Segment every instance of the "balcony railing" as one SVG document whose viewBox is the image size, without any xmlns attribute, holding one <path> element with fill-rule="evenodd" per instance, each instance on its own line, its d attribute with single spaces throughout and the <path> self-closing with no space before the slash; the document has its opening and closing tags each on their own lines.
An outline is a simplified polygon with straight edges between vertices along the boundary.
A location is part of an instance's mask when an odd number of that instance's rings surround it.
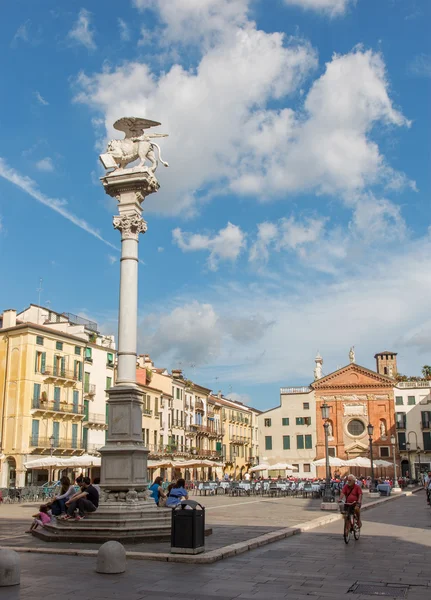
<svg viewBox="0 0 431 600">
<path fill-rule="evenodd" d="M 195 410 L 204 411 L 204 405 L 202 400 L 198 399 L 196 399 L 195 402 Z"/>
<path fill-rule="evenodd" d="M 293 394 L 304 393 L 308 393 L 312 391 L 312 388 L 308 386 L 304 386 L 300 387 L 284 387 L 280 388 L 280 394 Z"/>
<path fill-rule="evenodd" d="M 41 399 L 33 398 L 32 401 L 32 410 L 48 412 L 62 413 L 69 414 L 84 415 L 84 407 L 74 404 L 70 404 L 58 401 L 50 401 Z"/>
<path fill-rule="evenodd" d="M 402 420 L 404 421 L 397 421 L 396 424 L 396 429 L 406 429 L 406 420 Z"/>
<path fill-rule="evenodd" d="M 181 428 L 181 430 L 184 426 L 184 422 L 179 419 L 172 419 L 171 422 L 171 427 L 176 428 Z"/>
<path fill-rule="evenodd" d="M 53 448 L 54 452 L 57 450 L 85 450 L 85 443 L 81 440 L 77 440 L 69 438 L 59 438 L 54 441 Z M 29 439 L 29 443 L 30 447 L 36 448 L 47 449 L 51 449 L 51 439 L 32 435 Z"/>
<path fill-rule="evenodd" d="M 94 396 L 96 393 L 96 385 L 94 384 L 86 384 L 88 383 L 84 384 L 84 394 L 87 396 Z"/>
<path fill-rule="evenodd" d="M 57 379 L 61 379 L 67 381 L 78 381 L 78 373 L 73 370 L 65 369 L 55 365 L 51 366 L 46 365 L 43 371 L 40 372 L 44 375 L 50 378 Z"/>
<path fill-rule="evenodd" d="M 105 444 L 101 443 L 87 443 L 86 447 L 86 451 L 90 454 L 94 454 L 98 453 L 101 447 Z"/>
<path fill-rule="evenodd" d="M 231 444 L 246 444 L 250 443 L 250 439 L 244 436 L 239 436 L 233 435 L 230 440 L 229 440 Z"/>
<path fill-rule="evenodd" d="M 144 416 L 148 416 L 151 417 L 153 413 L 154 412 L 150 409 L 143 408 L 142 411 L 142 412 Z"/>
<path fill-rule="evenodd" d="M 224 432 L 223 430 L 219 430 L 213 427 L 206 425 L 196 424 L 192 424 L 186 427 L 185 426 L 185 431 L 191 433 L 202 434 L 207 435 L 210 437 L 214 436 L 219 437 L 223 436 Z"/>
<path fill-rule="evenodd" d="M 431 428 L 431 422 L 429 421 L 421 421 L 421 428 L 422 430 L 429 429 Z"/>
<path fill-rule="evenodd" d="M 106 415 L 101 413 L 100 414 L 96 413 L 88 413 L 84 418 L 84 422 L 88 422 L 89 424 L 102 425 L 106 426 Z"/>
</svg>

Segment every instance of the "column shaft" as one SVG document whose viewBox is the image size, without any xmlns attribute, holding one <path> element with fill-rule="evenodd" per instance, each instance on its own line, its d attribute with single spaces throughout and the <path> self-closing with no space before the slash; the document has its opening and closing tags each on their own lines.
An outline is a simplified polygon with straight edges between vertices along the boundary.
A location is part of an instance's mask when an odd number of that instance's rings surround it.
<svg viewBox="0 0 431 600">
<path fill-rule="evenodd" d="M 138 239 L 123 239 L 121 259 L 120 276 L 119 316 L 118 327 L 118 367 L 117 384 L 136 384 L 137 327 L 138 295 Z"/>
</svg>

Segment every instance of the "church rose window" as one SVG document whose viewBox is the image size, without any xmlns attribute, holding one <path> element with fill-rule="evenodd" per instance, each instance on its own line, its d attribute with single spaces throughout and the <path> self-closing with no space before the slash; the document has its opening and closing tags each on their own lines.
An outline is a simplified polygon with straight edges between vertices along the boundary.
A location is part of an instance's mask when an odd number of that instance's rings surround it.
<svg viewBox="0 0 431 600">
<path fill-rule="evenodd" d="M 357 419 L 353 419 L 355 420 L 350 421 L 347 427 L 349 433 L 354 436 L 358 436 L 362 435 L 365 429 L 365 426 L 363 422 Z"/>
</svg>

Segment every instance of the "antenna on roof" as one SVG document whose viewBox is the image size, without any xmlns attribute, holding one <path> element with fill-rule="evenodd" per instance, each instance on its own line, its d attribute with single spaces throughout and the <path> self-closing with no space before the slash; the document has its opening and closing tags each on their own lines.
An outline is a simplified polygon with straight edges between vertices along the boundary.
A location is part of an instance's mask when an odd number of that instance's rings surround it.
<svg viewBox="0 0 431 600">
<path fill-rule="evenodd" d="M 41 277 L 39 280 L 39 286 L 36 290 L 38 293 L 38 323 L 39 325 L 40 313 L 41 295 L 41 294 L 43 290 L 43 280 Z"/>
</svg>

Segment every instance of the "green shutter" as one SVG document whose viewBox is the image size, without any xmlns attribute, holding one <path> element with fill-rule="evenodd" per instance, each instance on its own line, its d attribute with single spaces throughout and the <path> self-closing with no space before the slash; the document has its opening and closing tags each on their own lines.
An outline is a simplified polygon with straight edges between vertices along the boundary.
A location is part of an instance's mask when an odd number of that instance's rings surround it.
<svg viewBox="0 0 431 600">
<path fill-rule="evenodd" d="M 64 377 L 65 373 L 65 357 L 61 357 L 61 373 Z"/>
<path fill-rule="evenodd" d="M 54 387 L 54 409 L 58 410 L 60 407 L 60 403 L 61 391 L 60 387 L 56 387 L 58 386 Z"/>
<path fill-rule="evenodd" d="M 89 402 L 88 400 L 84 400 L 84 420 L 88 421 L 89 415 Z"/>
<path fill-rule="evenodd" d="M 32 420 L 32 433 L 31 446 L 37 446 L 38 444 L 39 430 L 39 421 L 37 420 Z"/>
<path fill-rule="evenodd" d="M 302 435 L 297 435 L 297 449 L 304 449 L 304 436 Z"/>
<path fill-rule="evenodd" d="M 88 430 L 85 426 L 82 431 L 82 435 L 83 449 L 87 450 L 88 436 Z"/>
<path fill-rule="evenodd" d="M 284 435 L 283 438 L 283 449 L 286 450 L 290 450 L 290 436 L 288 435 Z"/>
<path fill-rule="evenodd" d="M 59 435 L 60 423 L 58 422 L 53 422 L 53 429 L 54 445 L 55 447 L 58 446 L 59 440 Z"/>
<path fill-rule="evenodd" d="M 79 392 L 76 390 L 74 390 L 73 393 L 73 411 L 74 413 L 78 413 L 79 407 Z"/>
<path fill-rule="evenodd" d="M 46 362 L 46 352 L 43 352 L 41 356 L 41 373 L 43 373 L 45 372 Z"/>
<path fill-rule="evenodd" d="M 34 383 L 33 397 L 32 406 L 33 408 L 37 408 L 39 407 L 39 403 L 41 396 L 41 385 L 37 383 Z"/>
<path fill-rule="evenodd" d="M 82 381 L 82 362 L 78 362 L 78 380 L 81 381 Z"/>
<path fill-rule="evenodd" d="M 272 450 L 272 436 L 265 436 L 265 449 L 268 450 Z"/>
<path fill-rule="evenodd" d="M 312 449 L 312 435 L 305 435 L 305 448 L 308 449 Z"/>
<path fill-rule="evenodd" d="M 77 448 L 78 429 L 78 425 L 74 423 L 73 425 L 72 423 L 72 448 Z"/>
</svg>

